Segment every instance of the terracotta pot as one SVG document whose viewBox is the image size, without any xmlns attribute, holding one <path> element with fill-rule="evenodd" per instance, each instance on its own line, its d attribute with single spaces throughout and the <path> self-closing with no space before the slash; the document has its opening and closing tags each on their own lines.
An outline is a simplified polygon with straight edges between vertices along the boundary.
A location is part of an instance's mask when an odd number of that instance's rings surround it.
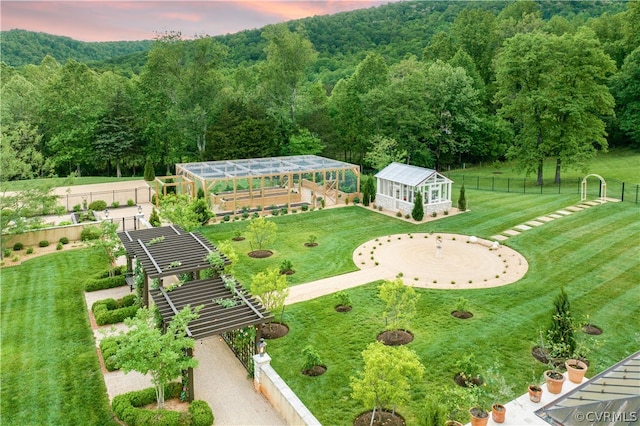
<svg viewBox="0 0 640 426">
<path fill-rule="evenodd" d="M 569 359 L 564 363 L 568 373 L 568 377 L 571 382 L 579 384 L 582 383 L 584 377 L 587 371 L 588 367 L 586 363 L 582 361 L 574 359 Z"/>
<path fill-rule="evenodd" d="M 474 407 L 469 410 L 470 416 L 470 422 L 471 426 L 486 426 L 488 422 L 489 418 L 489 413 L 485 410 L 478 407 Z"/>
<path fill-rule="evenodd" d="M 562 390 L 563 384 L 566 379 L 565 376 L 552 370 L 548 370 L 544 372 L 544 376 L 546 381 L 547 387 L 549 392 L 553 394 L 559 394 Z M 560 378 L 554 378 L 550 376 L 556 374 L 562 377 Z"/>
<path fill-rule="evenodd" d="M 542 391 L 542 390 L 539 386 L 535 385 L 529 385 L 528 390 L 529 396 L 531 401 L 535 403 L 539 403 L 541 399 Z"/>
<path fill-rule="evenodd" d="M 504 405 L 500 404 L 493 404 L 492 407 L 492 418 L 495 423 L 503 423 L 505 419 L 506 409 Z"/>
<path fill-rule="evenodd" d="M 445 426 L 463 426 L 462 423 L 459 422 L 454 420 L 449 420 L 445 422 Z"/>
</svg>

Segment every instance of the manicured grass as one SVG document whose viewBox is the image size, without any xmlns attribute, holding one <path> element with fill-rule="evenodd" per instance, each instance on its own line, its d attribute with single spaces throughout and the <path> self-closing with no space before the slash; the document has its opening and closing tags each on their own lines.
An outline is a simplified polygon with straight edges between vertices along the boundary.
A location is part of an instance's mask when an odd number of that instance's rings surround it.
<svg viewBox="0 0 640 426">
<path fill-rule="evenodd" d="M 38 184 L 45 183 L 50 183 L 54 186 L 66 186 L 82 185 L 104 183 L 119 182 L 144 179 L 142 176 L 136 177 L 123 177 L 119 178 L 113 177 L 88 176 L 86 177 L 80 177 L 74 178 L 68 183 L 66 178 L 52 178 L 32 180 L 27 180 L 3 182 L 2 190 L 13 191 L 19 191 L 28 188 L 36 183 Z"/>
<path fill-rule="evenodd" d="M 96 252 L 88 249 L 53 254 L 30 260 L 19 266 L 2 269 L 1 304 L 1 395 L 0 424 L 5 425 L 118 425 L 112 418 L 83 295 L 83 282 L 79 277 L 87 276 L 87 271 L 104 268 L 103 262 Z"/>
<path fill-rule="evenodd" d="M 639 208 L 634 204 L 609 203 L 559 219 L 509 239 L 507 244 L 525 255 L 530 265 L 528 274 L 519 282 L 499 288 L 476 290 L 420 290 L 418 313 L 410 328 L 416 338 L 409 346 L 416 351 L 427 370 L 426 378 L 414 389 L 412 402 L 397 409 L 412 424 L 419 424 L 420 411 L 426 395 L 440 392 L 441 386 L 454 386 L 455 362 L 463 355 L 473 353 L 481 366 L 488 368 L 497 365 L 500 374 L 512 388 L 511 397 L 521 395 L 532 380 L 539 381 L 546 366 L 534 360 L 530 353 L 538 338 L 538 332 L 549 326 L 553 297 L 564 287 L 570 298 L 574 315 L 578 320 L 589 314 L 590 321 L 603 328 L 604 333 L 594 339 L 603 345 L 590 355 L 589 377 L 639 349 L 639 335 L 634 321 L 621 321 L 621 317 L 636 318 L 640 315 L 640 305 L 631 301 L 640 300 L 640 246 L 636 243 L 640 238 Z M 354 402 L 350 395 L 349 378 L 362 368 L 361 353 L 383 328 L 382 305 L 377 298 L 376 283 L 348 290 L 354 302 L 354 310 L 345 314 L 335 312 L 332 295 L 288 306 L 284 320 L 292 329 L 284 338 L 270 341 L 268 348 L 273 366 L 323 424 L 349 425 L 356 415 L 367 409 Z M 476 212 L 449 218 L 431 226 L 443 231 L 485 236 L 500 227 L 504 229 L 539 211 L 535 202 L 525 198 L 533 197 L 547 207 L 555 205 L 552 200 L 540 197 L 491 193 L 487 198 L 475 193 Z M 315 345 L 329 371 L 321 377 L 307 377 L 300 373 L 303 360 L 300 354 L 306 344 Z M 475 317 L 468 320 L 457 320 L 450 315 L 459 296 L 467 298 Z M 360 216 L 358 226 L 367 226 L 367 216 Z M 384 225 L 379 223 L 376 234 L 383 234 Z M 504 205 L 489 207 L 493 203 Z"/>
<path fill-rule="evenodd" d="M 368 208 L 356 206 L 287 215 L 268 218 L 279 226 L 275 243 L 269 247 L 274 253 L 270 258 L 254 259 L 246 255 L 252 250 L 248 239 L 232 243 L 240 258 L 234 273 L 242 283 L 248 284 L 252 275 L 269 267 L 278 267 L 285 258 L 291 261 L 296 272 L 288 277 L 289 283 L 294 285 L 357 270 L 352 261 L 352 253 L 360 244 L 377 237 L 395 233 L 412 232 L 426 232 L 451 229 L 458 229 L 464 233 L 487 238 L 494 234 L 558 209 L 571 205 L 577 201 L 575 196 L 507 194 L 492 192 L 468 190 L 467 195 L 471 211 L 454 216 L 443 217 L 439 220 L 417 224 L 387 217 Z M 246 231 L 249 221 L 226 222 L 199 229 L 213 243 L 233 238 L 235 230 Z M 303 245 L 312 233 L 317 237 L 318 247 L 308 248 Z"/>
<path fill-rule="evenodd" d="M 576 170 L 563 170 L 561 175 L 563 180 L 570 180 L 584 177 L 587 173 L 595 173 L 603 176 L 606 180 L 613 179 L 635 184 L 640 184 L 640 152 L 627 148 L 612 149 L 606 153 L 598 153 L 596 157 L 591 163 L 586 174 Z M 504 162 L 497 162 L 460 169 L 451 170 L 451 173 L 458 175 L 489 177 L 493 176 L 500 177 L 521 178 L 525 177 L 524 173 L 515 170 L 515 163 L 510 161 Z M 550 159 L 545 160 L 544 167 L 544 174 L 545 180 L 553 179 L 555 174 L 555 159 Z M 534 180 L 535 176 L 530 176 Z"/>
</svg>

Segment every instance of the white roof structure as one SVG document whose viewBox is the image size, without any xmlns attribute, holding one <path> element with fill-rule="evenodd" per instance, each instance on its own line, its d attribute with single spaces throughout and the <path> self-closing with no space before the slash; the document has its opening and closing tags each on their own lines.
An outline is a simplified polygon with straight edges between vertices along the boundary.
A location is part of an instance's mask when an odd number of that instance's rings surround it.
<svg viewBox="0 0 640 426">
<path fill-rule="evenodd" d="M 395 162 L 393 162 L 374 176 L 377 178 L 383 179 L 411 186 L 417 186 L 423 182 L 435 173 L 438 173 L 434 170 Z M 451 182 L 450 180 L 442 175 L 438 174 L 447 181 Z"/>
<path fill-rule="evenodd" d="M 359 170 L 359 166 L 340 161 L 314 155 L 291 156 L 245 159 L 184 163 L 176 164 L 177 173 L 188 176 L 193 179 L 208 180 L 219 180 L 263 176 L 270 176 L 285 175 L 289 173 L 299 173 L 340 170 Z"/>
</svg>

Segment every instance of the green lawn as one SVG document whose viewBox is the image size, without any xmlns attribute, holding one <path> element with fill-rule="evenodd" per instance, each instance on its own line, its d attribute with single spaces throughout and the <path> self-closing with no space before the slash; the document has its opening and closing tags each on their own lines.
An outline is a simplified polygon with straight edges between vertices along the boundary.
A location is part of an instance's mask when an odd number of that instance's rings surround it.
<svg viewBox="0 0 640 426">
<path fill-rule="evenodd" d="M 413 403 L 398 409 L 414 425 L 425 395 L 436 392 L 440 384 L 451 385 L 456 359 L 472 351 L 484 367 L 499 362 L 501 374 L 514 386 L 513 395 L 523 393 L 527 383 L 545 368 L 528 354 L 540 328 L 546 328 L 552 300 L 561 285 L 568 291 L 577 317 L 589 314 L 594 323 L 604 328 L 603 345 L 592 357 L 591 375 L 640 348 L 640 338 L 633 321 L 620 321 L 620 315 L 631 319 L 640 316 L 640 292 L 639 248 L 640 230 L 638 205 L 630 203 L 609 203 L 557 220 L 508 240 L 508 245 L 522 252 L 530 263 L 529 273 L 518 283 L 495 289 L 464 291 L 420 290 L 419 314 L 411 329 L 416 339 L 411 345 L 427 368 L 427 378 L 415 389 Z M 82 281 L 76 279 L 101 266 L 101 259 L 89 249 L 55 254 L 31 260 L 18 267 L 2 269 L 1 295 L 2 323 L 2 424 L 113 424 L 95 350 L 82 293 Z M 529 195 L 467 190 L 470 212 L 428 223 L 410 224 L 357 206 L 288 215 L 271 219 L 280 227 L 271 259 L 250 259 L 246 254 L 250 249 L 247 241 L 234 243 L 241 257 L 235 270 L 240 281 L 247 284 L 252 274 L 271 265 L 277 266 L 285 259 L 291 260 L 296 271 L 289 281 L 296 284 L 355 270 L 351 259 L 353 250 L 364 241 L 391 233 L 443 231 L 486 237 L 577 202 L 576 195 Z M 375 283 L 349 290 L 356 307 L 349 314 L 335 314 L 330 296 L 287 307 L 285 320 L 292 328 L 288 336 L 268 343 L 274 367 L 317 417 L 325 424 L 349 424 L 357 413 L 366 410 L 351 400 L 348 380 L 361 366 L 360 353 L 382 328 L 381 305 L 377 299 Z M 311 378 L 301 375 L 301 348 L 308 343 L 314 344 L 330 369 L 323 377 Z M 235 230 L 244 230 L 249 222 L 241 221 L 200 229 L 212 242 L 233 238 Z M 464 322 L 448 315 L 459 296 L 468 298 L 475 317 Z M 318 236 L 318 248 L 303 247 L 310 234 Z"/>
<path fill-rule="evenodd" d="M 35 184 L 49 183 L 53 186 L 65 186 L 63 187 L 78 185 L 82 185 L 128 181 L 133 180 L 140 180 L 144 177 L 123 177 L 119 178 L 113 177 L 89 176 L 85 177 L 77 177 L 70 180 L 66 178 L 52 178 L 44 179 L 26 180 L 3 182 L 2 185 L 2 191 L 18 191 L 26 189 Z"/>
<path fill-rule="evenodd" d="M 605 180 L 612 179 L 640 185 L 640 152 L 627 148 L 612 149 L 606 153 L 598 153 L 596 157 L 591 163 L 588 169 L 588 173 L 594 173 L 603 176 Z M 521 178 L 525 177 L 524 173 L 515 171 L 515 162 L 506 161 L 504 162 L 496 162 L 460 169 L 450 170 L 451 173 L 457 175 L 488 177 L 494 176 L 499 177 Z M 544 174 L 545 180 L 553 180 L 555 173 L 555 159 L 547 159 L 544 164 Z M 561 175 L 563 179 L 568 181 L 584 177 L 586 174 L 576 170 L 563 170 Z M 528 176 L 535 179 L 535 176 Z"/>
<path fill-rule="evenodd" d="M 530 263 L 530 271 L 520 282 L 500 288 L 462 291 L 420 290 L 419 310 L 411 328 L 416 338 L 409 346 L 416 351 L 427 369 L 426 379 L 414 390 L 412 403 L 398 409 L 407 419 L 409 424 L 417 424 L 424 397 L 445 386 L 452 386 L 456 360 L 468 353 L 474 353 L 479 364 L 487 369 L 497 363 L 500 375 L 513 387 L 511 397 L 525 393 L 527 384 L 534 378 L 539 381 L 544 367 L 529 354 L 540 329 L 546 329 L 550 320 L 552 300 L 563 286 L 572 301 L 573 315 L 580 319 L 589 314 L 592 322 L 605 329 L 603 335 L 595 339 L 603 344 L 590 357 L 592 365 L 589 376 L 640 349 L 640 336 L 634 321 L 621 321 L 621 315 L 631 319 L 640 316 L 640 304 L 630 302 L 640 300 L 640 247 L 637 242 L 640 238 L 639 208 L 634 204 L 610 203 L 557 220 L 508 240 L 507 244 L 523 253 Z M 350 398 L 349 378 L 362 366 L 360 353 L 384 327 L 381 315 L 382 305 L 376 296 L 376 284 L 348 290 L 354 302 L 354 310 L 346 315 L 334 312 L 332 296 L 288 306 L 285 320 L 292 329 L 286 337 L 269 342 L 269 352 L 273 359 L 272 365 L 322 423 L 348 425 L 358 413 L 366 410 Z M 568 205 L 565 200 L 555 202 L 546 197 L 489 193 L 474 195 L 476 209 L 470 213 L 446 219 L 437 224 L 409 228 L 415 232 L 433 227 L 437 230 L 485 236 L 537 215 L 558 203 Z M 300 373 L 303 360 L 300 354 L 306 344 L 315 345 L 329 371 L 321 377 L 311 378 Z M 464 321 L 449 316 L 459 296 L 469 299 L 474 318 Z M 376 225 L 372 236 L 390 233 L 386 219 Z M 360 214 L 358 227 L 369 226 L 366 214 Z M 500 217 L 501 208 L 492 204 L 504 204 L 505 218 Z M 394 227 L 395 232 L 406 229 L 404 225 Z"/>
<path fill-rule="evenodd" d="M 117 425 L 112 418 L 105 387 L 100 368 L 83 294 L 83 278 L 91 269 L 104 267 L 103 261 L 93 250 L 85 249 L 58 253 L 30 260 L 17 267 L 5 268 L 1 271 L 2 284 L 0 290 L 2 316 L 1 321 L 1 387 L 0 422 L 3 426 L 48 425 Z"/>
</svg>

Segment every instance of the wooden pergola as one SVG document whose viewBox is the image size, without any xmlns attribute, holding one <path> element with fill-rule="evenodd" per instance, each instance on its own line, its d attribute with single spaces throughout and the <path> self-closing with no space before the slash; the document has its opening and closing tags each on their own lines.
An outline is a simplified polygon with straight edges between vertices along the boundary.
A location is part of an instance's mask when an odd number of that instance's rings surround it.
<svg viewBox="0 0 640 426">
<path fill-rule="evenodd" d="M 348 173 L 352 173 L 356 181 L 355 193 L 360 193 L 360 166 L 315 155 L 298 155 L 292 156 L 186 163 L 176 164 L 176 175 L 185 177 L 190 181 L 197 181 L 206 194 L 211 193 L 217 184 L 223 183 L 228 189 L 217 196 L 211 196 L 212 204 L 226 203 L 228 208 L 235 210 L 243 206 L 253 207 L 259 205 L 263 208 L 271 204 L 289 204 L 299 201 L 300 190 L 303 185 L 315 191 L 317 195 L 327 198 L 333 197 L 336 203 L 341 184 L 345 182 Z"/>
<path fill-rule="evenodd" d="M 200 272 L 211 267 L 206 258 L 211 253 L 219 250 L 201 234 L 192 232 L 187 233 L 177 225 L 163 227 L 117 233 L 127 252 L 127 262 L 130 267 L 132 258 L 136 258 L 142 266 L 144 272 L 143 301 L 144 306 L 149 306 L 149 293 L 160 312 L 165 326 L 171 322 L 176 314 L 187 305 L 193 308 L 200 306 L 199 317 L 188 324 L 187 335 L 195 339 L 201 339 L 249 326 L 256 326 L 257 331 L 254 351 L 261 336 L 259 325 L 270 321 L 274 317 L 259 302 L 256 298 L 247 293 L 238 282 L 232 286 L 225 282 L 233 278 L 228 276 L 200 279 Z M 165 289 L 162 284 L 162 278 L 187 273 L 192 274 L 193 279 L 172 290 Z M 194 400 L 193 370 L 188 369 L 189 399 Z M 149 279 L 160 279 L 158 287 L 149 291 Z M 221 299 L 232 300 L 234 305 L 226 307 L 216 302 Z M 229 264 L 229 259 L 220 252 L 225 264 Z M 188 355 L 192 356 L 190 349 Z"/>
</svg>

